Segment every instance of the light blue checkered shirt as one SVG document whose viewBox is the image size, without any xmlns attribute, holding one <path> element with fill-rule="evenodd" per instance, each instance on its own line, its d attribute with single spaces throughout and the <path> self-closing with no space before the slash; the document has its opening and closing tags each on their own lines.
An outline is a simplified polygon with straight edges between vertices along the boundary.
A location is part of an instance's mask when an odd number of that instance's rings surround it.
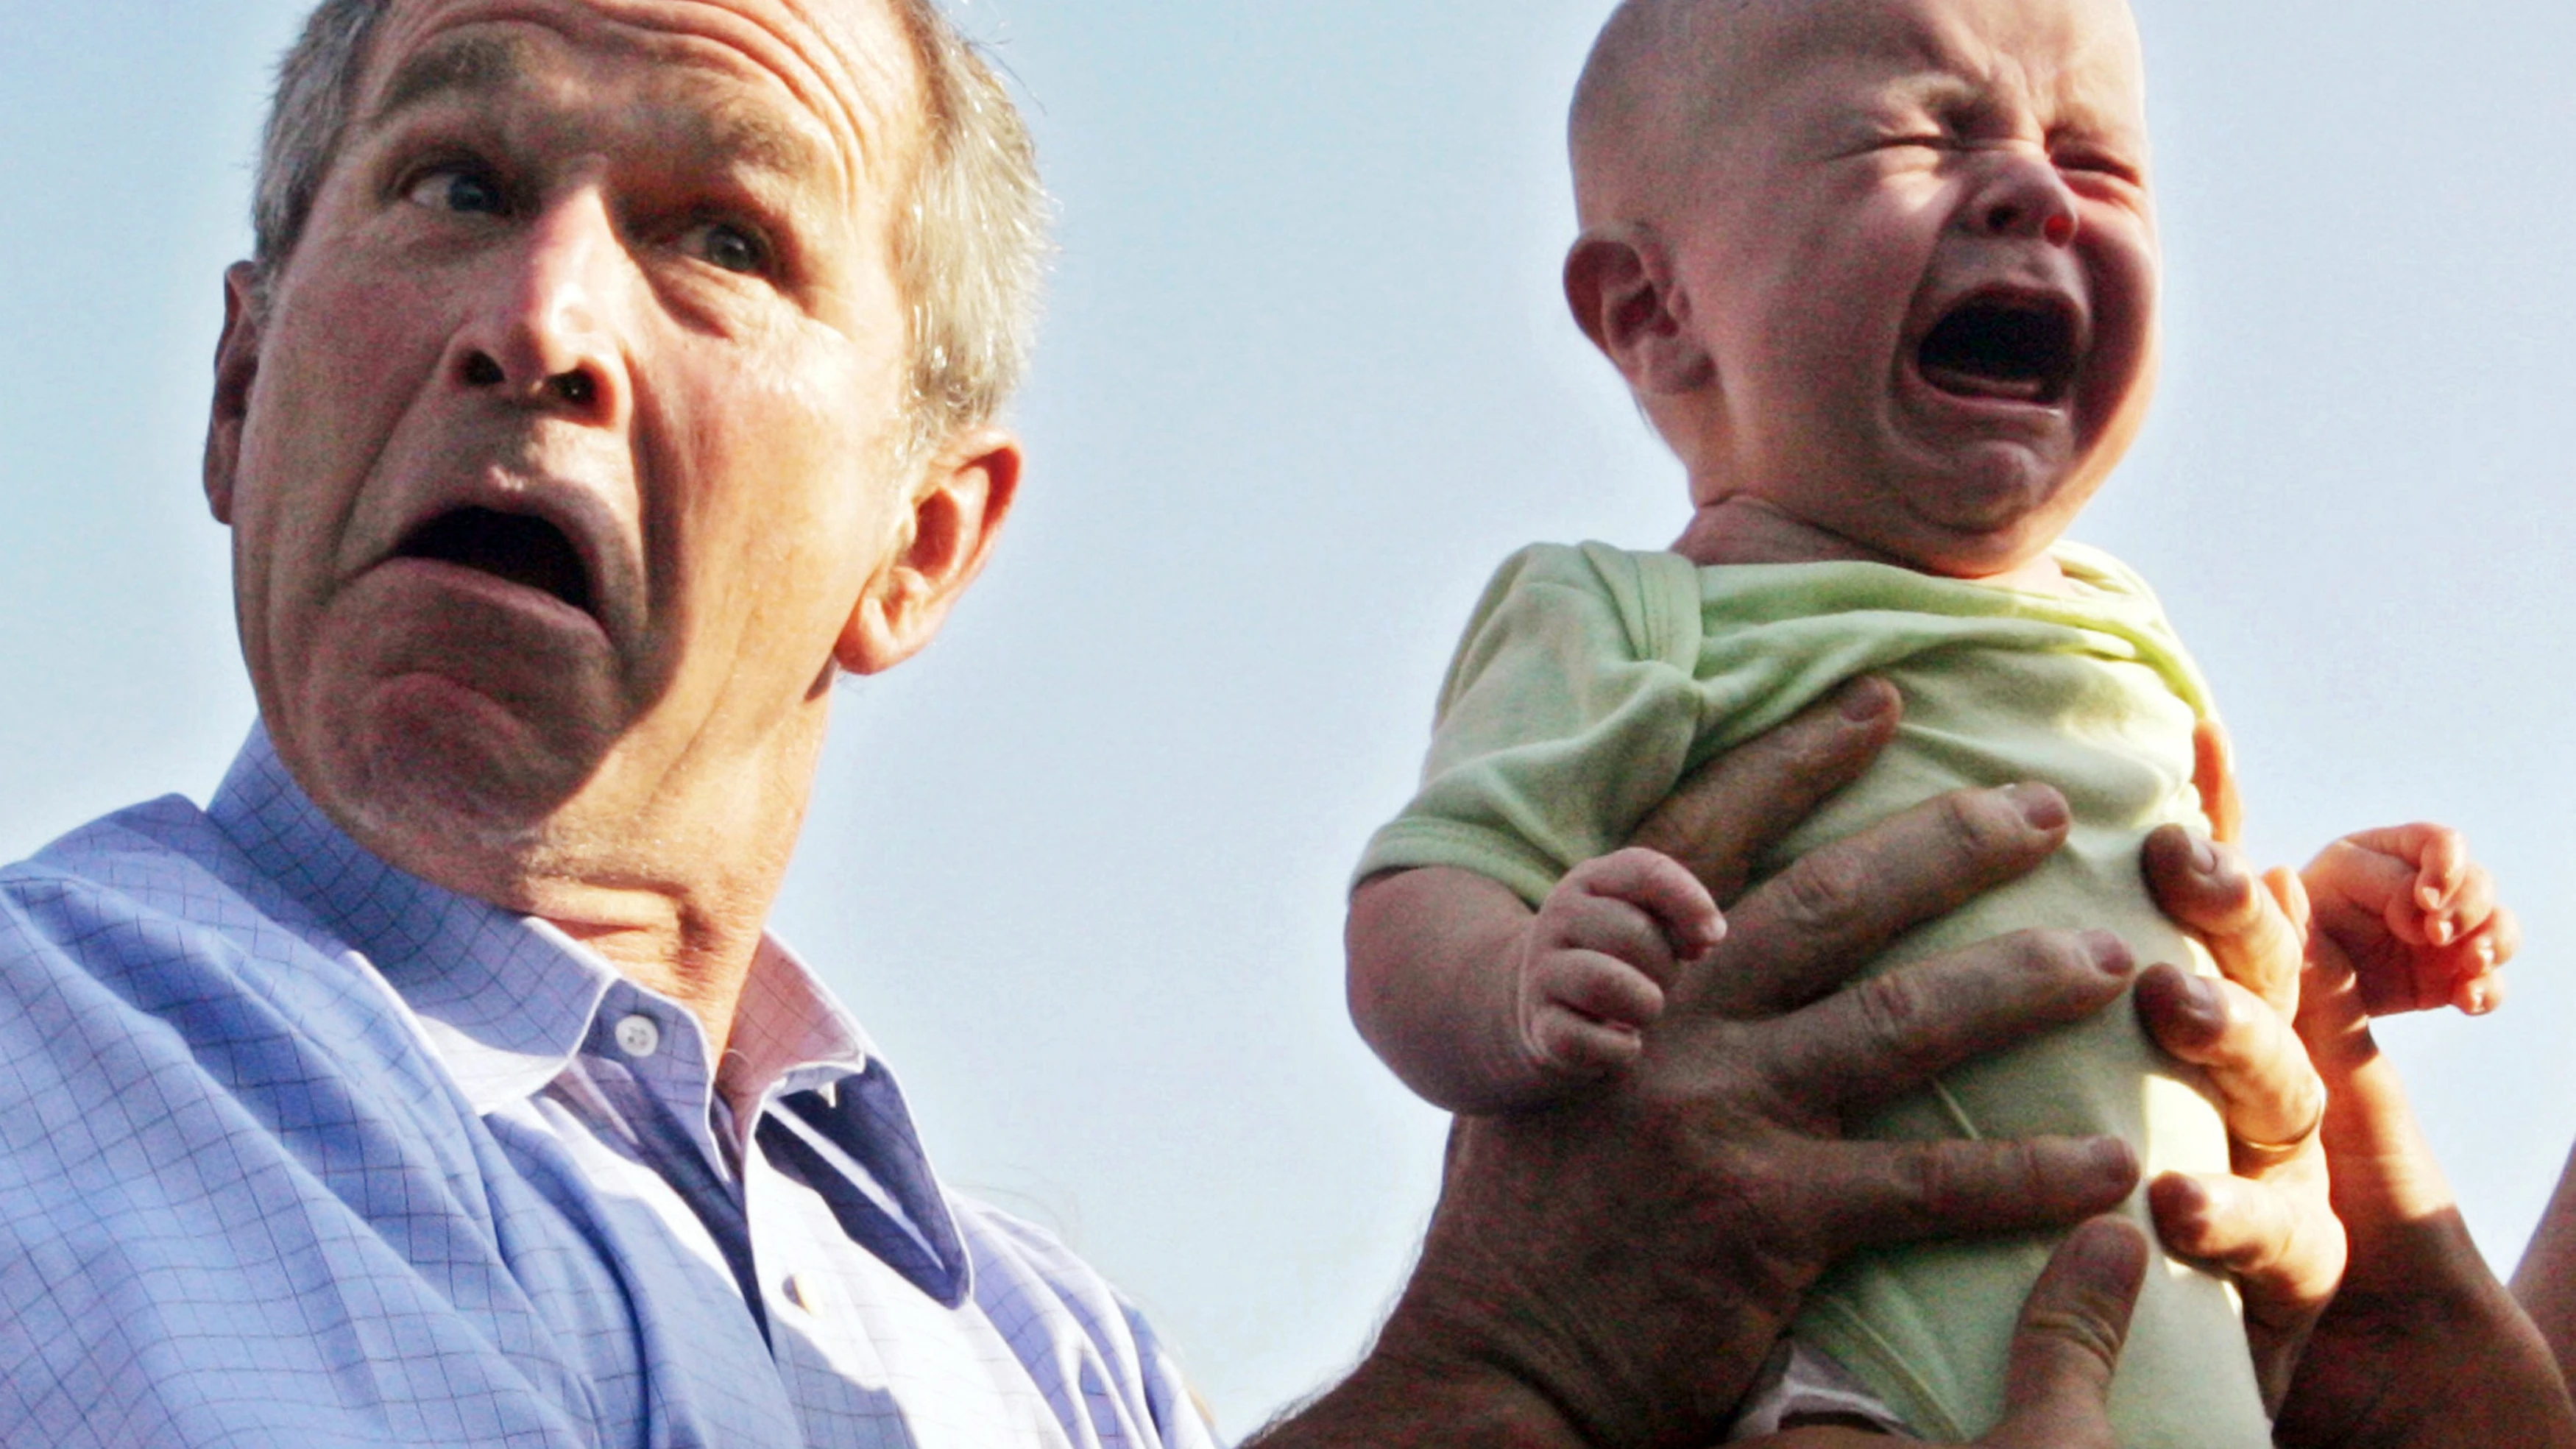
<svg viewBox="0 0 2576 1449">
<path fill-rule="evenodd" d="M 16 1446 L 967 1446 L 1206 1446 L 1211 1439 L 1151 1329 L 1106 1283 L 1045 1234 L 938 1186 L 894 1080 L 850 1020 L 782 948 L 762 950 L 724 1060 L 712 1066 L 696 1019 L 547 926 L 441 890 L 377 861 L 322 817 L 255 731 L 208 811 L 171 796 L 99 821 L 0 874 L 0 1443 Z"/>
</svg>

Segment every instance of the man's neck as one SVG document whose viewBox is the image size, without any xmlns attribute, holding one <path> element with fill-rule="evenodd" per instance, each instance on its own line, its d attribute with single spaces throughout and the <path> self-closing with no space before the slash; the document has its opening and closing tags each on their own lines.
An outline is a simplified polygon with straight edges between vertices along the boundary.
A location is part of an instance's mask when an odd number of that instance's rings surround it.
<svg viewBox="0 0 2576 1449">
<path fill-rule="evenodd" d="M 741 752 L 720 772 L 693 758 L 672 766 L 611 756 L 581 791 L 526 827 L 417 809 L 360 811 L 345 819 L 317 800 L 359 844 L 398 869 L 461 895 L 546 921 L 596 951 L 624 976 L 687 1007 L 701 1022 L 713 1047 L 723 1049 L 803 820 L 825 720 L 818 709 L 805 730 L 779 733 L 764 750 Z"/>
<path fill-rule="evenodd" d="M 569 936 L 596 951 L 629 980 L 676 1001 L 698 1018 L 713 1049 L 720 1054 L 728 1041 L 745 984 L 762 942 L 762 926 L 757 918 L 744 923 L 689 919 L 687 912 L 673 908 L 652 922 L 543 917 Z"/>
</svg>

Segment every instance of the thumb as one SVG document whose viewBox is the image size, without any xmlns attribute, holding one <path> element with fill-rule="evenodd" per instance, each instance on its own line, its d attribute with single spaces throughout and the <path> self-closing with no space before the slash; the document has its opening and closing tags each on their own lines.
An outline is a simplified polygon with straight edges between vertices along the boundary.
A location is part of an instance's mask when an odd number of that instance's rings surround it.
<svg viewBox="0 0 2576 1449">
<path fill-rule="evenodd" d="M 2235 776 L 2232 747 L 2223 727 L 2214 719 L 2202 719 L 2194 732 L 2195 757 L 2194 782 L 2215 841 L 2233 845 L 2239 840 L 2243 811 Z"/>
<path fill-rule="evenodd" d="M 2056 1449 L 2110 1449 L 2115 1442 L 2107 1419 L 2107 1395 L 2148 1261 L 2147 1242 L 2138 1228 L 2122 1219 L 2105 1217 L 2081 1225 L 2058 1249 L 2027 1300 L 2018 1325 L 2007 1373 L 2006 1418 L 1982 1443 L 1995 1449 L 2011 1446 Z"/>
</svg>

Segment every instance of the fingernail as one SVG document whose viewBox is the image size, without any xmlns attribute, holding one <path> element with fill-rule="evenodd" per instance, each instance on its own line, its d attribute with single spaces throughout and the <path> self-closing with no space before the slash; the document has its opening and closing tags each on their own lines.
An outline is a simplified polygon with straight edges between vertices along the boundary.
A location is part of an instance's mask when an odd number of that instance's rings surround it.
<svg viewBox="0 0 2576 1449">
<path fill-rule="evenodd" d="M 2207 978 L 2192 974 L 2185 974 L 2184 979 L 2188 1007 L 2194 1015 L 2215 1028 L 2225 1025 L 2226 1011 L 2224 999 L 2215 984 Z"/>
<path fill-rule="evenodd" d="M 2176 1225 L 2200 1226 L 2204 1223 L 2211 1205 L 2209 1189 L 2200 1179 L 2173 1172 L 2160 1178 L 2154 1185 L 2160 1224 L 2170 1217 Z"/>
<path fill-rule="evenodd" d="M 2427 922 L 2426 934 L 2431 944 L 2437 947 L 2447 946 L 2457 939 L 2457 925 L 2448 915 L 2436 915 Z"/>
<path fill-rule="evenodd" d="M 1872 679 L 1863 678 L 1845 686 L 1839 698 L 1839 711 L 1846 720 L 1855 723 L 1867 723 L 1877 720 L 1887 712 L 1890 692 Z"/>
<path fill-rule="evenodd" d="M 2482 982 L 2469 987 L 2463 1009 L 2470 1016 L 2480 1016 L 2490 1013 L 2496 1005 L 2495 995 L 2491 988 Z"/>
<path fill-rule="evenodd" d="M 2207 838 L 2192 837 L 2191 859 L 2194 869 L 2203 875 L 2215 875 L 2220 867 L 2219 857 L 2214 843 Z"/>
<path fill-rule="evenodd" d="M 2124 979 L 2135 970 L 2135 956 L 2122 939 L 2108 931 L 2095 930 L 2082 933 L 2081 939 L 2098 969 L 2108 976 Z"/>
<path fill-rule="evenodd" d="M 2106 1178 L 2117 1177 L 2124 1180 L 2135 1172 L 2135 1156 L 2127 1143 L 2117 1138 L 2097 1138 L 2085 1145 L 2083 1152 L 2084 1166 Z"/>
<path fill-rule="evenodd" d="M 2054 830 L 2068 823 L 2068 809 L 2063 797 L 2050 787 L 2028 784 L 2005 787 L 2003 795 L 2031 826 L 2043 830 Z"/>
</svg>

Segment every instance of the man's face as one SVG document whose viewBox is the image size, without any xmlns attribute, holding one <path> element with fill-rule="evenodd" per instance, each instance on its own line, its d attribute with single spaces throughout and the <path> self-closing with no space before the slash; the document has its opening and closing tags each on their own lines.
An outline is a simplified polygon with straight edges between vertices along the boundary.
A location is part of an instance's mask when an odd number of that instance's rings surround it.
<svg viewBox="0 0 2576 1449">
<path fill-rule="evenodd" d="M 908 44 L 881 5 L 823 0 L 400 0 L 378 31 L 346 142 L 265 310 L 229 325 L 226 357 L 248 383 L 229 422 L 220 386 L 208 487 L 235 532 L 238 620 L 264 716 L 290 766 L 329 812 L 371 845 L 445 830 L 523 851 L 615 851 L 617 833 L 696 829 L 653 814 L 677 781 L 730 783 L 743 812 L 775 808 L 779 766 L 811 754 L 815 708 L 856 607 L 906 541 L 911 501 L 895 469 L 905 357 L 905 304 L 890 273 L 890 225 L 918 144 L 917 86 Z"/>
<path fill-rule="evenodd" d="M 2068 524 L 2134 437 L 2151 389 L 2157 258 L 2147 186 L 2141 69 L 2133 25 L 2120 0 L 1758 0 L 1724 33 L 1720 107 L 1693 110 L 1705 137 L 1673 223 L 1674 264 L 1722 393 L 1713 435 L 1699 440 L 1701 490 L 1748 495 L 1908 564 L 1966 577 L 2004 572 L 2032 559 Z"/>
</svg>

